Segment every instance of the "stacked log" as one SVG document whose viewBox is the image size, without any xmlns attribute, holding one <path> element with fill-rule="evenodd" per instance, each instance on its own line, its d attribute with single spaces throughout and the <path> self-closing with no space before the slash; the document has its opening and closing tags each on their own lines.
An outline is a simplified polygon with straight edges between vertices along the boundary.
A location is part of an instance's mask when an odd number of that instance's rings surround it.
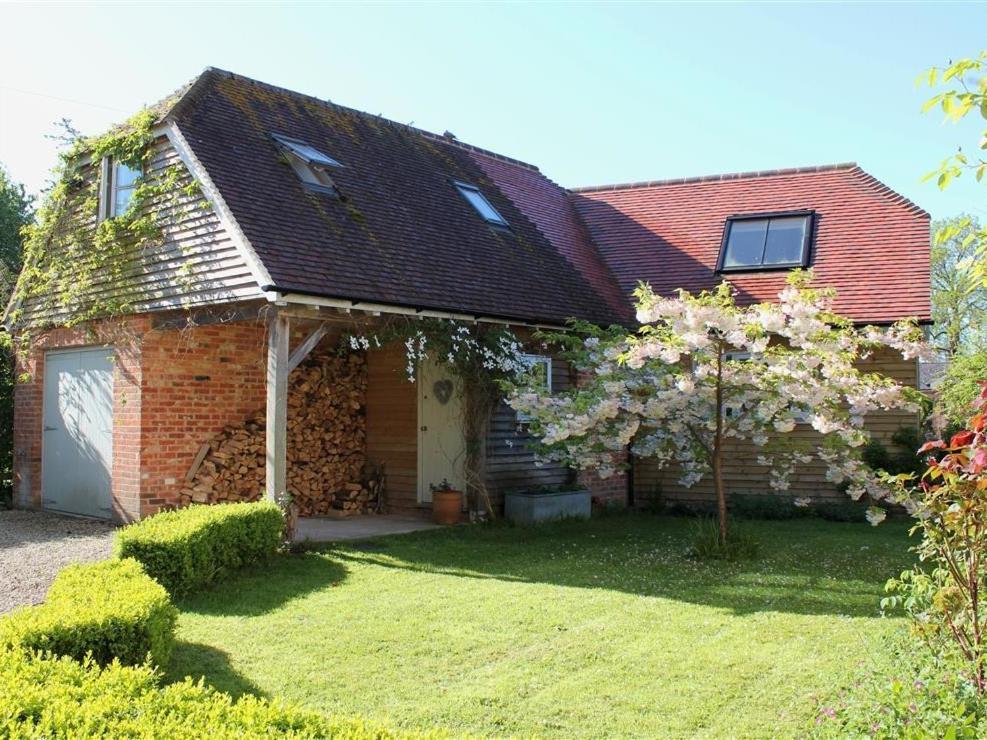
<svg viewBox="0 0 987 740">
<path fill-rule="evenodd" d="M 365 402 L 367 378 L 365 355 L 355 353 L 344 356 L 319 354 L 308 359 L 289 376 L 287 438 L 287 484 L 302 517 L 343 510 L 358 512 L 368 507 L 372 497 L 363 479 L 366 460 Z M 210 503 L 258 500 L 263 494 L 265 483 L 265 412 L 260 410 L 243 422 L 228 426 L 203 447 L 186 479 L 187 485 L 182 491 L 182 503 Z M 358 503 L 343 509 L 333 507 L 337 497 L 342 504 Z"/>
</svg>

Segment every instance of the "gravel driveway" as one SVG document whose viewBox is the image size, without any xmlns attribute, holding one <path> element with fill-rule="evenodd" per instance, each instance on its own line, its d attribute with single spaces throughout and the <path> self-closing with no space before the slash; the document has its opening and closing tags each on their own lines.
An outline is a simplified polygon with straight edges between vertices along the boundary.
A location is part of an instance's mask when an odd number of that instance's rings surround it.
<svg viewBox="0 0 987 740">
<path fill-rule="evenodd" d="M 104 559 L 111 554 L 114 526 L 105 522 L 69 517 L 47 512 L 11 510 L 0 510 L 0 614 L 20 605 L 41 602 L 57 572 L 67 564 Z"/>
</svg>

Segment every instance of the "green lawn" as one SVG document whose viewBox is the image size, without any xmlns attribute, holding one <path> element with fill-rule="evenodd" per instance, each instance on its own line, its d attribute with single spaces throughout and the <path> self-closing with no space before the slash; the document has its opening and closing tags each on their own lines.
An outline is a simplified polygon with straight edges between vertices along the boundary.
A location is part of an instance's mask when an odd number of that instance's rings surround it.
<svg viewBox="0 0 987 740">
<path fill-rule="evenodd" d="M 878 603 L 885 580 L 908 562 L 905 527 L 894 523 L 878 527 L 807 520 L 747 524 L 764 545 L 759 560 L 742 563 L 696 563 L 684 558 L 694 521 L 641 514 L 529 529 L 492 526 L 431 531 L 285 557 L 180 604 L 179 645 L 170 671 L 174 678 L 191 673 L 226 691 L 285 697 L 327 712 L 356 713 L 407 728 L 438 726 L 481 734 L 580 736 L 698 736 L 791 735 L 813 714 L 816 699 L 849 681 L 865 659 L 880 655 L 882 637 L 902 623 L 879 617 Z"/>
</svg>

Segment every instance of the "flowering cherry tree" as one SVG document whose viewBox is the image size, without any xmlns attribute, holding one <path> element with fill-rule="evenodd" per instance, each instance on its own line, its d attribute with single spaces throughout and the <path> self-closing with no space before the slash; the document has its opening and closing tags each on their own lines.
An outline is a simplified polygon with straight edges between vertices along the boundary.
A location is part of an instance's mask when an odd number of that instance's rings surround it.
<svg viewBox="0 0 987 740">
<path fill-rule="evenodd" d="M 866 415 L 877 410 L 917 409 L 914 392 L 883 376 L 861 371 L 855 364 L 880 347 L 893 347 L 909 360 L 927 352 L 915 322 L 859 329 L 832 311 L 833 292 L 811 288 L 811 273 L 795 272 L 777 302 L 738 307 L 730 283 L 724 282 L 717 290 L 693 295 L 682 290 L 677 298 L 658 297 L 647 285 L 637 289 L 639 331 L 629 335 L 618 329 L 594 332 L 579 345 L 566 338 L 574 362 L 589 379 L 564 395 L 552 396 L 532 385 L 516 385 L 508 403 L 528 417 L 541 459 L 559 461 L 581 469 L 596 469 L 604 478 L 615 471 L 619 454 L 629 446 L 635 456 L 655 458 L 662 466 L 677 462 L 685 487 L 711 474 L 716 494 L 721 546 L 727 543 L 727 492 L 723 475 L 724 449 L 729 440 L 747 440 L 758 449 L 758 462 L 770 467 L 770 486 L 783 491 L 796 467 L 818 458 L 826 467 L 829 481 L 848 484 L 848 494 L 857 501 L 866 493 L 877 503 L 888 496 L 888 489 L 860 459 L 859 449 L 869 438 L 863 427 Z M 800 444 L 785 436 L 802 423 L 808 424 L 822 436 L 818 445 Z M 884 519 L 884 510 L 876 505 L 867 512 L 873 525 Z"/>
</svg>

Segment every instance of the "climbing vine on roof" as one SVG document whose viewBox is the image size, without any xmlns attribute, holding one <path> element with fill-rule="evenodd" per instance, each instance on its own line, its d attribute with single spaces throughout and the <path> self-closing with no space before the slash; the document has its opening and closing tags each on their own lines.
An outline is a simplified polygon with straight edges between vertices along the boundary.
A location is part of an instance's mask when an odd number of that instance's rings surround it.
<svg viewBox="0 0 987 740">
<path fill-rule="evenodd" d="M 132 312 L 134 303 L 148 297 L 139 284 L 141 253 L 163 243 L 162 220 L 182 209 L 197 209 L 202 201 L 196 181 L 183 185 L 184 168 L 179 162 L 151 172 L 156 114 L 145 109 L 105 135 L 92 138 L 78 138 L 61 156 L 54 183 L 37 213 L 36 222 L 24 230 L 24 268 L 14 293 L 14 306 L 7 323 L 22 328 L 39 328 L 52 325 L 72 326 L 92 320 L 123 315 Z M 104 157 L 145 173 L 139 180 L 125 213 L 99 220 L 101 165 Z"/>
</svg>

